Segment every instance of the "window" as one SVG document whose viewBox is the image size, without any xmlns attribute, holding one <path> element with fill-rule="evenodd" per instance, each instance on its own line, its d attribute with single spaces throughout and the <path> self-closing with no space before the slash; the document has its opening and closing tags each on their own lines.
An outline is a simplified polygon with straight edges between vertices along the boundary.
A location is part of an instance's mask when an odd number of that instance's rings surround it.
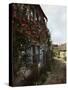
<svg viewBox="0 0 68 90">
<path fill-rule="evenodd" d="M 27 49 L 28 58 L 29 62 L 29 64 L 32 64 L 33 62 L 33 58 L 32 51 L 32 47 L 28 48 L 30 49 Z"/>
<path fill-rule="evenodd" d="M 34 12 L 34 18 L 36 22 L 37 20 L 37 15 L 35 10 Z"/>
<path fill-rule="evenodd" d="M 33 21 L 33 12 L 31 10 L 31 16 L 30 14 L 31 18 L 31 21 Z"/>
<path fill-rule="evenodd" d="M 28 21 L 30 19 L 29 8 L 27 8 L 26 14 Z"/>
<path fill-rule="evenodd" d="M 39 21 L 41 21 L 41 16 L 39 16 Z"/>
</svg>

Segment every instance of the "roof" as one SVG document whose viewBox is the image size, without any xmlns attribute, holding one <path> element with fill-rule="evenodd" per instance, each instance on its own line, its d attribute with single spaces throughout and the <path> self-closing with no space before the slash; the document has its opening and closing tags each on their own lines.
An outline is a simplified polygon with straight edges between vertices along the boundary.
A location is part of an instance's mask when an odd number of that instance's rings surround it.
<svg viewBox="0 0 68 90">
<path fill-rule="evenodd" d="M 54 47 L 58 47 L 58 45 L 56 44 L 51 45 Z"/>
<path fill-rule="evenodd" d="M 54 44 L 52 45 L 53 49 L 58 49 L 58 45 L 56 44 Z"/>
<path fill-rule="evenodd" d="M 43 15 L 46 19 L 48 22 L 48 19 L 46 15 L 44 13 L 40 5 L 39 6 L 41 11 Z"/>
</svg>

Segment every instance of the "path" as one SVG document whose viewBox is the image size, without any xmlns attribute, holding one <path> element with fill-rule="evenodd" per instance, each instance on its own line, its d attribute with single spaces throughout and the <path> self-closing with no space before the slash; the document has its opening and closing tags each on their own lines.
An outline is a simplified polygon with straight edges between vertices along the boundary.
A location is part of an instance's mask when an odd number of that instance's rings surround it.
<svg viewBox="0 0 68 90">
<path fill-rule="evenodd" d="M 59 84 L 67 82 L 66 81 L 66 62 L 63 60 L 55 58 L 52 66 L 52 71 L 50 72 L 48 72 L 48 77 L 45 83 L 43 84 Z"/>
</svg>

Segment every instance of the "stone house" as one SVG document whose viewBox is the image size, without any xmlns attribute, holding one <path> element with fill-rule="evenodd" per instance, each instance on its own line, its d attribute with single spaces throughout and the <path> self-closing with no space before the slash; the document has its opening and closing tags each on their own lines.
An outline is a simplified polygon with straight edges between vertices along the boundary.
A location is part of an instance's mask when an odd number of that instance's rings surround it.
<svg viewBox="0 0 68 90">
<path fill-rule="evenodd" d="M 66 59 L 66 44 L 62 44 L 57 48 L 59 48 L 60 54 L 60 58 Z"/>
</svg>

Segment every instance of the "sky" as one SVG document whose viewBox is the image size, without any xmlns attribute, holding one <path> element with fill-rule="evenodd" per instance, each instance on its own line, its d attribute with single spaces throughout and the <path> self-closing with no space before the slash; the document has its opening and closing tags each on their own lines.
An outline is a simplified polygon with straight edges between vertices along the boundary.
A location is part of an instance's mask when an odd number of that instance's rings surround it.
<svg viewBox="0 0 68 90">
<path fill-rule="evenodd" d="M 41 7 L 48 19 L 48 21 L 47 25 L 51 34 L 51 39 L 53 44 L 61 44 L 66 43 L 66 7 L 64 6 L 48 5 L 41 5 Z"/>
</svg>

